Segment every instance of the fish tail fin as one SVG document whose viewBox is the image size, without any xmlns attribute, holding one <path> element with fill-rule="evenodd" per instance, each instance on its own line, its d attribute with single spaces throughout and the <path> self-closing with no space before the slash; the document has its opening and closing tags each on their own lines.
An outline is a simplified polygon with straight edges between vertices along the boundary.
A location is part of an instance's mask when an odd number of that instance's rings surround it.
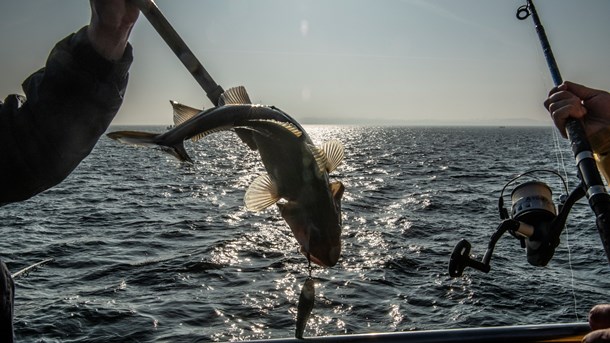
<svg viewBox="0 0 610 343">
<path fill-rule="evenodd" d="M 106 134 L 110 138 L 125 144 L 138 146 L 159 147 L 164 151 L 179 159 L 180 161 L 193 162 L 185 149 L 182 141 L 172 144 L 167 144 L 159 138 L 162 134 L 134 131 L 117 131 Z"/>
<path fill-rule="evenodd" d="M 178 159 L 182 162 L 186 162 L 193 163 L 193 161 L 188 154 L 185 149 L 182 141 L 171 146 L 165 146 L 161 145 L 162 150 L 170 154 Z"/>
<path fill-rule="evenodd" d="M 160 134 L 146 132 L 132 131 L 117 131 L 106 134 L 110 138 L 116 140 L 122 143 L 130 145 L 147 146 L 157 146 L 156 139 Z"/>
</svg>

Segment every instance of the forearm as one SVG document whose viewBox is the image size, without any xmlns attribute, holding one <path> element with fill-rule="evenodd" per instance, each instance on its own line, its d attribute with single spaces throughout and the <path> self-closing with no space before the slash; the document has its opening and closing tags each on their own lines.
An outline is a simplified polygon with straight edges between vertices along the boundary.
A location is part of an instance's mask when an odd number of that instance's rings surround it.
<svg viewBox="0 0 610 343">
<path fill-rule="evenodd" d="M 63 181 L 91 151 L 99 138 L 106 130 L 122 103 L 128 76 L 127 72 L 132 60 L 131 49 L 128 45 L 123 58 L 117 62 L 108 61 L 97 53 L 92 46 L 87 36 L 87 29 L 83 28 L 78 33 L 67 38 L 57 44 L 50 54 L 45 68 L 29 77 L 23 84 L 27 99 L 26 103 L 14 113 L 4 113 L 0 119 L 0 175 L 0 204 L 24 200 Z"/>
</svg>

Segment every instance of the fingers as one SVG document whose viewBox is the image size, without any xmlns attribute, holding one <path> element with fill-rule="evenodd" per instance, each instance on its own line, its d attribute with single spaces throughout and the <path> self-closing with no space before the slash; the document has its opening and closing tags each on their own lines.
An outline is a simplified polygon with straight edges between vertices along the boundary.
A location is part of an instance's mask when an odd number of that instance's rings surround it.
<svg viewBox="0 0 610 343">
<path fill-rule="evenodd" d="M 554 94 L 545 101 L 545 105 L 547 109 L 554 119 L 556 117 L 567 119 L 568 117 L 572 117 L 578 119 L 582 118 L 587 112 L 587 109 L 582 105 L 582 101 L 577 97 L 568 92 L 563 92 L 563 91 Z"/>
<path fill-rule="evenodd" d="M 595 343 L 610 342 L 610 304 L 597 304 L 590 310 L 588 319 L 592 332 L 588 334 L 583 338 L 582 342 L 591 343 Z"/>
<path fill-rule="evenodd" d="M 568 91 L 572 93 L 584 101 L 602 92 L 603 91 L 584 86 L 580 84 L 568 81 L 565 81 L 562 85 Z"/>
<path fill-rule="evenodd" d="M 610 304 L 598 304 L 593 307 L 590 311 L 588 320 L 592 330 L 596 330 L 601 329 L 610 328 Z"/>
<path fill-rule="evenodd" d="M 554 88 L 549 92 L 549 96 L 544 103 L 545 108 L 547 109 L 556 125 L 564 137 L 566 137 L 565 127 L 566 121 L 570 118 L 580 119 L 586 115 L 587 109 L 582 104 L 582 100 L 572 93 L 567 90 L 568 86 L 564 84 Z"/>
<path fill-rule="evenodd" d="M 91 8 L 91 18 L 90 23 L 87 29 L 87 35 L 94 49 L 103 57 L 111 61 L 117 61 L 123 56 L 131 31 L 139 15 L 139 9 L 126 0 L 90 0 Z"/>
<path fill-rule="evenodd" d="M 561 85 L 553 87 L 549 92 L 548 96 L 550 97 L 552 95 L 560 91 L 565 91 L 567 90 L 567 86 L 566 83 L 562 83 Z"/>
<path fill-rule="evenodd" d="M 601 329 L 603 330 L 599 330 L 593 331 L 585 336 L 582 340 L 582 342 L 587 343 L 602 343 L 606 342 L 610 343 L 610 329 Z"/>
<path fill-rule="evenodd" d="M 103 24 L 114 28 L 127 27 L 131 27 L 136 21 L 139 15 L 139 9 L 131 1 L 123 0 L 90 0 L 91 8 L 94 15 L 98 17 Z"/>
</svg>

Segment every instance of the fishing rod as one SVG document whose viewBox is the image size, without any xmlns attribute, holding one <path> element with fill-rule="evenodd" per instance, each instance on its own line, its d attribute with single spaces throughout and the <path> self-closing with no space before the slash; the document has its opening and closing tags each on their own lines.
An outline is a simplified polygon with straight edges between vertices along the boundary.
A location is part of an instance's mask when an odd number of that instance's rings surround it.
<svg viewBox="0 0 610 343">
<path fill-rule="evenodd" d="M 502 223 L 498 227 L 492 237 L 482 261 L 478 261 L 470 257 L 471 244 L 464 239 L 458 242 L 450 258 L 449 274 L 454 277 L 461 276 L 466 267 L 471 267 L 487 273 L 490 271 L 490 263 L 494 248 L 500 237 L 507 231 L 520 240 L 522 247 L 526 248 L 528 262 L 535 266 L 544 266 L 550 261 L 559 242 L 559 237 L 565 226 L 568 214 L 575 202 L 586 196 L 596 218 L 596 224 L 607 258 L 610 264 L 610 196 L 607 192 L 596 164 L 590 144 L 587 139 L 582 123 L 572 117 L 566 124 L 566 129 L 577 167 L 577 172 L 580 183 L 567 197 L 562 196 L 557 209 L 552 201 L 550 188 L 542 182 L 530 181 L 516 187 L 511 194 L 512 210 L 510 215 L 503 205 L 503 193 L 507 186 L 524 175 L 540 171 L 531 171 L 523 174 L 508 182 L 502 190 L 498 203 Z M 520 20 L 525 20 L 531 16 L 552 78 L 555 86 L 559 86 L 563 81 L 543 26 L 532 0 L 527 0 L 525 5 L 520 6 L 515 16 Z"/>
<path fill-rule="evenodd" d="M 208 97 L 216 107 L 217 107 L 220 96 L 224 91 L 222 87 L 217 84 L 178 34 L 164 16 L 153 0 L 130 0 L 135 5 L 136 5 L 167 44 L 203 89 Z"/>
<path fill-rule="evenodd" d="M 12 279 L 16 279 L 23 276 L 28 274 L 31 271 L 36 268 L 41 267 L 41 266 L 54 260 L 53 258 L 48 258 L 36 263 L 35 263 L 16 272 L 11 275 Z"/>
<path fill-rule="evenodd" d="M 590 206 L 596 217 L 596 223 L 605 252 L 610 262 L 610 196 L 607 192 L 593 156 L 592 149 L 585 133 L 584 128 L 581 122 L 571 117 L 566 124 L 566 129 L 570 143 L 576 162 L 578 170 L 578 175 L 581 181 L 580 187 L 584 188 Z M 527 3 L 519 8 L 516 15 L 519 20 L 525 20 L 531 15 L 535 25 L 536 31 L 542 47 L 548 67 L 556 87 L 563 83 L 563 82 L 549 42 L 542 24 L 532 0 L 527 0 Z"/>
</svg>

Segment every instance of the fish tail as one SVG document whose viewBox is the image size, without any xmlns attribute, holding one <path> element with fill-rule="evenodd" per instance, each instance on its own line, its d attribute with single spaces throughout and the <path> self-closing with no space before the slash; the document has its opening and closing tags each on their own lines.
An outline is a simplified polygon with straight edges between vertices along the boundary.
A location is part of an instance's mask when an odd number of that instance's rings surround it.
<svg viewBox="0 0 610 343">
<path fill-rule="evenodd" d="M 110 138 L 125 144 L 141 146 L 158 146 L 164 151 L 175 157 L 181 161 L 192 162 L 192 160 L 185 149 L 182 140 L 174 143 L 167 143 L 161 138 L 162 134 L 153 133 L 136 131 L 117 131 L 106 134 Z"/>
</svg>

